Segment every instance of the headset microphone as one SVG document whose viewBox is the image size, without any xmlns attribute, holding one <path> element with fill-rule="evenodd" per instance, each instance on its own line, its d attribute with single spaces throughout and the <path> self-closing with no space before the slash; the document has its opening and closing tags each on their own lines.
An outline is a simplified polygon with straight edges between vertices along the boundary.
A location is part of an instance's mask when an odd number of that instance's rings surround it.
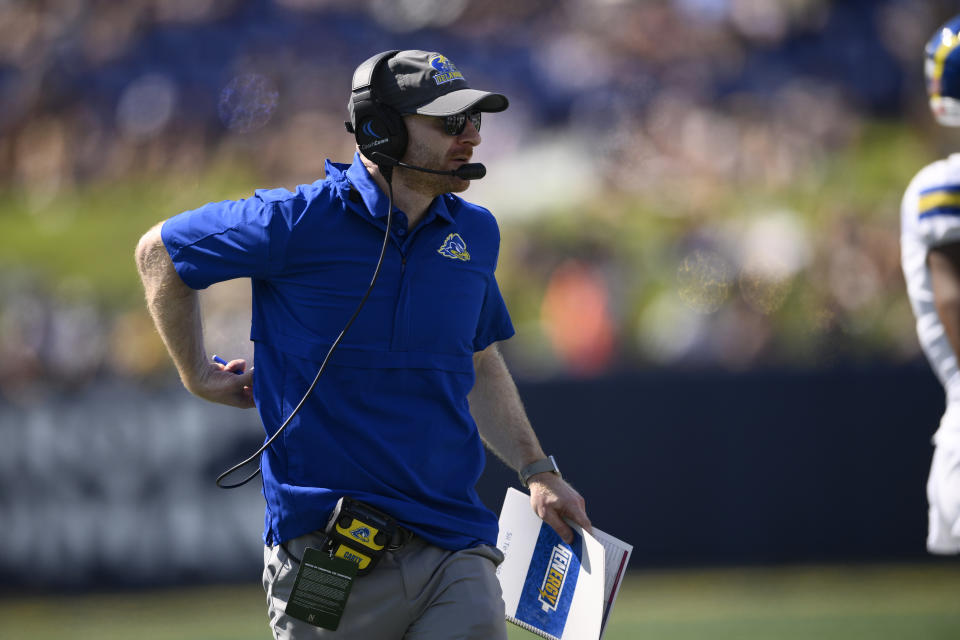
<svg viewBox="0 0 960 640">
<path fill-rule="evenodd" d="M 467 180 L 474 180 L 483 178 L 486 173 L 486 169 L 484 165 L 480 163 L 469 163 L 461 166 L 454 170 L 435 170 L 408 164 L 397 160 L 382 153 L 378 152 L 371 152 L 371 157 L 375 162 L 381 166 L 398 166 L 423 172 L 441 175 L 452 175 Z"/>
<path fill-rule="evenodd" d="M 456 176 L 466 180 L 474 180 L 483 178 L 486 173 L 486 167 L 481 163 L 469 163 L 461 166 L 452 173 Z"/>
</svg>

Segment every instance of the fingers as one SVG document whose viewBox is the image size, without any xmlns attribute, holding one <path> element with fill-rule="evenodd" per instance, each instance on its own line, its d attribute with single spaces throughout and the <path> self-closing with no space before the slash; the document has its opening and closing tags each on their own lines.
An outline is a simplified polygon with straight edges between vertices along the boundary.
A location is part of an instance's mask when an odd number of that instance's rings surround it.
<svg viewBox="0 0 960 640">
<path fill-rule="evenodd" d="M 253 408 L 255 405 L 253 397 L 253 369 L 251 368 L 249 372 L 243 373 L 237 371 L 229 382 L 230 387 L 236 400 L 235 405 L 242 408 Z M 245 363 L 241 362 L 240 366 L 245 367 Z"/>
<path fill-rule="evenodd" d="M 255 406 L 253 398 L 253 368 L 246 372 L 246 360 L 239 358 L 228 362 L 216 355 L 213 356 L 214 364 L 220 371 L 227 372 L 238 376 L 234 379 L 223 382 L 227 387 L 230 394 L 230 399 L 222 402 L 243 408 L 251 408 Z"/>
<path fill-rule="evenodd" d="M 553 528 L 565 543 L 572 544 L 574 540 L 574 530 L 562 519 L 553 512 L 548 512 L 542 519 Z"/>
<path fill-rule="evenodd" d="M 253 368 L 246 372 L 246 360 L 238 359 L 227 362 L 220 359 L 211 364 L 212 369 L 207 376 L 201 388 L 194 393 L 210 401 L 240 408 L 251 408 L 255 407 L 253 395 Z"/>
<path fill-rule="evenodd" d="M 592 533 L 592 524 L 586 514 L 585 510 L 582 507 L 573 511 L 568 515 L 569 519 L 575 522 L 579 525 L 586 531 Z"/>
<path fill-rule="evenodd" d="M 556 509 L 549 513 L 543 520 L 550 524 L 566 543 L 573 543 L 574 531 L 566 522 L 571 521 L 577 524 L 585 531 L 592 532 L 592 526 L 582 507 L 574 507 L 572 508 L 568 505 L 559 505 Z"/>
<path fill-rule="evenodd" d="M 588 531 L 592 531 L 592 525 L 586 513 L 584 499 L 578 493 L 574 492 L 576 497 L 565 511 L 564 516 L 580 525 L 584 529 Z"/>
<path fill-rule="evenodd" d="M 243 359 L 235 359 L 228 362 L 217 356 L 213 356 L 214 365 L 223 371 L 228 371 L 232 373 L 239 374 L 243 373 L 246 368 L 246 361 Z"/>
<path fill-rule="evenodd" d="M 238 381 L 243 383 L 242 392 L 245 403 L 243 406 L 247 408 L 251 408 L 255 406 L 253 392 L 253 380 L 254 368 L 251 367 L 250 370 L 240 376 Z"/>
<path fill-rule="evenodd" d="M 574 522 L 587 531 L 592 531 L 592 526 L 585 510 L 585 501 L 571 486 L 564 481 L 558 478 L 548 486 L 545 482 L 537 482 L 531 483 L 531 503 L 535 511 L 546 523 L 550 525 L 565 542 L 572 543 L 574 538 L 574 530 L 565 522 L 568 520 Z"/>
<path fill-rule="evenodd" d="M 237 376 L 236 381 L 238 383 L 248 387 L 252 386 L 253 380 L 254 369 L 252 367 L 249 371 L 245 372 L 242 370 L 235 372 Z"/>
<path fill-rule="evenodd" d="M 246 361 L 243 359 L 234 359 L 229 362 L 226 366 L 226 370 L 234 373 L 241 374 L 246 370 Z"/>
</svg>

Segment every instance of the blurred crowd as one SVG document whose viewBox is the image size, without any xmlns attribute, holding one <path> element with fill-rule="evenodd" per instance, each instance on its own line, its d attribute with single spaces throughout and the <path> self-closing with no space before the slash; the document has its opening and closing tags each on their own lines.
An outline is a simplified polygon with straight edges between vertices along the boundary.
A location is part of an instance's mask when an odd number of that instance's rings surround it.
<svg viewBox="0 0 960 640">
<path fill-rule="evenodd" d="M 521 336 L 507 347 L 513 365 L 522 376 L 594 375 L 615 369 L 658 365 L 743 367 L 830 365 L 847 358 L 912 358 L 918 353 L 899 268 L 897 215 L 900 195 L 912 173 L 947 149 L 925 112 L 921 57 L 924 41 L 956 8 L 940 0 L 781 0 L 214 0 L 2 0 L 0 8 L 0 190 L 7 195 L 0 216 L 22 215 L 41 227 L 60 197 L 81 197 L 91 186 L 159 176 L 192 184 L 215 168 L 253 176 L 253 187 L 294 185 L 321 178 L 325 157 L 349 162 L 354 142 L 343 130 L 351 72 L 366 56 L 392 47 L 439 50 L 456 62 L 473 86 L 502 90 L 512 99 L 509 112 L 489 118 L 477 156 L 491 171 L 467 195 L 495 211 L 504 233 L 498 276 Z M 102 373 L 145 377 L 169 368 L 143 309 L 98 304 L 98 282 L 75 278 L 46 279 L 0 256 L 0 388 L 14 398 L 35 379 L 80 382 Z M 244 291 L 233 288 L 206 301 L 227 337 L 245 341 Z"/>
</svg>

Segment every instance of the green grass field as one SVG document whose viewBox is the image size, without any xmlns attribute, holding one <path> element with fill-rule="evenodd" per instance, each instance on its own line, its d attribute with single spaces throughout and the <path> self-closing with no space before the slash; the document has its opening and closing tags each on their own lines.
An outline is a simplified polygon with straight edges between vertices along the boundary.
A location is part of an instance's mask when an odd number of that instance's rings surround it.
<svg viewBox="0 0 960 640">
<path fill-rule="evenodd" d="M 636 572 L 628 576 L 604 640 L 900 640 L 955 640 L 960 637 L 960 562 L 945 560 L 924 565 L 845 566 Z M 0 598 L 0 638 L 7 640 L 123 639 L 162 640 L 269 640 L 262 591 L 255 585 L 80 596 Z M 511 626 L 510 640 L 520 640 L 537 636 Z"/>
</svg>

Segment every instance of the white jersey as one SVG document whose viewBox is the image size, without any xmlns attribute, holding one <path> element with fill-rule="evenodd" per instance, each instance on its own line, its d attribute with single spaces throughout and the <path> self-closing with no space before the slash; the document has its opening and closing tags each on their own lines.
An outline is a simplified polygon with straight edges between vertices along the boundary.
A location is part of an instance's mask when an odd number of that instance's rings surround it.
<svg viewBox="0 0 960 640">
<path fill-rule="evenodd" d="M 930 164 L 917 174 L 907 188 L 901 206 L 901 261 L 911 305 L 917 321 L 916 325 L 920 344 L 928 360 L 944 387 L 950 403 L 960 402 L 960 372 L 958 368 L 957 357 L 949 343 L 942 323 L 935 308 L 930 271 L 927 265 L 927 255 L 930 248 L 960 241 L 960 154 L 953 154 L 947 158 Z"/>
</svg>

